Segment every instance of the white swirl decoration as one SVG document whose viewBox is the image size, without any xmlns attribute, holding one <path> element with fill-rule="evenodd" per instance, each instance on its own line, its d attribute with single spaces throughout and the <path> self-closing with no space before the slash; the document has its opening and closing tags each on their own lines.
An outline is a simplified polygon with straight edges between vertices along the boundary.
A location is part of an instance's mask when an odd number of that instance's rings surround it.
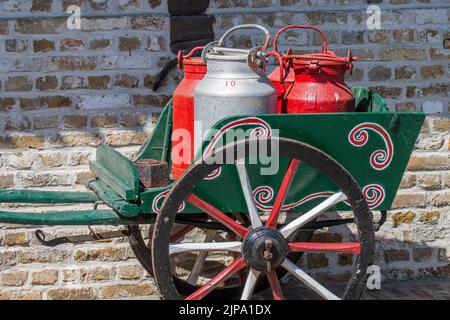
<svg viewBox="0 0 450 320">
<path fill-rule="evenodd" d="M 374 209 L 376 208 L 384 201 L 385 197 L 385 191 L 383 187 L 381 185 L 377 184 L 372 184 L 365 186 L 362 191 L 365 198 L 368 204 L 370 209 Z"/>
<path fill-rule="evenodd" d="M 261 186 L 256 188 L 253 192 L 253 194 L 257 208 L 263 211 L 270 211 L 273 207 L 266 204 L 272 201 L 274 196 L 274 192 L 272 187 L 266 186 Z M 319 192 L 311 194 L 299 200 L 289 204 L 285 204 L 282 206 L 282 210 L 289 210 L 294 208 L 314 199 L 321 198 L 327 198 L 331 196 L 335 192 L 328 191 L 323 192 Z"/>
<path fill-rule="evenodd" d="M 214 170 L 205 177 L 204 180 L 212 180 L 216 178 L 221 174 L 222 170 L 222 168 L 220 167 Z"/>
<path fill-rule="evenodd" d="M 152 209 L 154 213 L 161 213 L 162 205 L 170 190 L 171 189 L 164 191 L 156 196 L 153 201 L 152 205 Z M 185 202 L 183 201 L 178 211 L 179 212 L 183 211 L 185 208 Z"/>
<path fill-rule="evenodd" d="M 383 170 L 387 168 L 390 164 L 393 158 L 394 152 L 394 146 L 391 138 L 387 131 L 383 127 L 378 124 L 374 123 L 370 123 L 362 123 L 354 127 L 350 132 L 348 138 L 351 144 L 357 147 L 362 147 L 367 143 L 369 139 L 369 135 L 368 130 L 372 131 L 380 135 L 384 142 L 386 150 L 381 149 L 373 152 L 370 158 L 370 163 L 372 167 L 376 170 Z"/>
<path fill-rule="evenodd" d="M 270 211 L 274 207 L 268 204 L 274 199 L 274 191 L 272 187 L 266 186 L 260 186 L 255 188 L 253 192 L 255 203 L 258 209 L 264 211 Z M 385 190 L 381 185 L 377 184 L 371 184 L 364 187 L 362 191 L 370 209 L 374 209 L 380 205 L 384 201 L 385 197 Z M 336 192 L 330 191 L 323 191 L 310 194 L 295 202 L 283 205 L 281 210 L 289 210 L 304 204 L 312 200 L 320 198 L 327 198 L 333 195 Z M 350 202 L 346 200 L 343 202 L 348 206 L 350 206 Z"/>
<path fill-rule="evenodd" d="M 249 117 L 232 121 L 221 128 L 220 129 L 206 148 L 203 154 L 204 158 L 208 154 L 215 148 L 217 144 L 228 131 L 237 128 L 241 126 L 246 126 L 250 125 L 253 126 L 257 126 L 250 133 L 250 138 L 257 138 L 270 137 L 272 134 L 272 130 L 269 124 L 263 120 L 256 117 Z M 212 180 L 218 177 L 221 173 L 221 167 L 213 171 L 205 177 L 205 180 Z"/>
<path fill-rule="evenodd" d="M 264 126 L 256 127 L 258 128 L 253 129 L 250 135 L 251 138 L 260 138 L 267 137 L 271 136 L 271 130 L 270 126 L 266 123 L 264 121 Z"/>
<path fill-rule="evenodd" d="M 272 206 L 266 206 L 266 204 L 270 202 L 273 198 L 274 196 L 273 188 L 272 188 L 268 186 L 261 186 L 256 188 L 253 192 L 253 196 L 255 200 L 255 203 L 258 209 L 268 211 L 272 210 Z"/>
</svg>

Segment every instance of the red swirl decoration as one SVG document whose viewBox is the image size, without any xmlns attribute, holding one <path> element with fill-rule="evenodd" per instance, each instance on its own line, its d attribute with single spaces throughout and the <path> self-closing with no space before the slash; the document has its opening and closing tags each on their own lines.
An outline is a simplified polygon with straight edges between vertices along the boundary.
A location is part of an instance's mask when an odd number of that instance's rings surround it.
<svg viewBox="0 0 450 320">
<path fill-rule="evenodd" d="M 385 190 L 381 185 L 377 184 L 372 184 L 364 187 L 362 191 L 365 198 L 368 204 L 370 209 L 374 209 L 380 205 L 384 201 L 385 197 Z M 254 189 L 253 194 L 257 208 L 263 211 L 269 211 L 274 207 L 267 204 L 274 198 L 274 193 L 273 188 L 267 186 L 261 186 Z M 318 192 L 309 195 L 293 203 L 283 205 L 281 210 L 289 210 L 294 208 L 314 199 L 321 198 L 327 198 L 333 195 L 336 192 L 328 191 Z M 348 206 L 350 206 L 348 199 L 343 202 Z"/>
<path fill-rule="evenodd" d="M 272 200 L 274 196 L 274 192 L 272 188 L 268 186 L 261 186 L 256 188 L 253 192 L 253 194 L 257 208 L 264 211 L 270 211 L 272 208 L 272 206 L 265 205 Z M 311 200 L 324 197 L 324 198 L 328 198 L 335 193 L 327 190 L 326 192 L 319 192 L 309 195 L 305 197 L 300 200 L 290 204 L 286 204 L 282 206 L 282 210 L 289 210 L 301 205 Z"/>
<path fill-rule="evenodd" d="M 362 191 L 365 198 L 368 204 L 370 209 L 373 209 L 377 207 L 384 201 L 385 197 L 385 191 L 384 189 L 381 185 L 377 184 L 372 184 L 365 186 Z"/>
<path fill-rule="evenodd" d="M 378 124 L 374 123 L 362 123 L 353 128 L 349 134 L 348 138 L 351 144 L 357 147 L 361 147 L 365 145 L 369 139 L 369 135 L 368 130 L 374 131 L 379 134 L 382 138 L 386 147 L 386 150 L 377 150 L 373 152 L 370 158 L 370 163 L 373 168 L 377 170 L 383 170 L 387 168 L 390 164 L 393 158 L 394 152 L 394 147 L 390 136 L 384 128 Z"/>
<path fill-rule="evenodd" d="M 273 199 L 274 193 L 272 188 L 268 186 L 261 186 L 256 188 L 253 192 L 253 196 L 255 200 L 255 203 L 258 209 L 268 211 L 272 210 L 272 206 L 264 206 Z"/>
<path fill-rule="evenodd" d="M 257 127 L 251 131 L 250 136 L 252 138 L 256 138 L 267 137 L 271 136 L 272 132 L 270 125 L 261 119 L 254 117 L 249 117 L 247 118 L 239 119 L 231 122 L 222 127 L 217 133 L 212 140 L 205 150 L 203 156 L 209 154 L 214 148 L 217 143 L 223 136 L 227 131 L 238 127 L 244 125 L 256 125 Z M 218 168 L 206 176 L 204 180 L 212 180 L 218 177 L 221 173 L 221 168 Z"/>
<path fill-rule="evenodd" d="M 227 131 L 243 125 L 257 125 L 258 127 L 251 131 L 250 137 L 254 138 L 261 137 L 267 137 L 271 136 L 272 132 L 271 127 L 266 122 L 261 119 L 254 117 L 249 117 L 247 118 L 239 119 L 231 122 L 222 127 L 217 133 L 214 137 L 211 142 L 207 147 L 202 155 L 205 155 L 211 152 L 217 143 L 222 137 L 225 133 Z"/>
<path fill-rule="evenodd" d="M 220 167 L 214 170 L 205 177 L 204 180 L 212 180 L 216 178 L 221 174 L 222 170 L 222 168 Z"/>
<path fill-rule="evenodd" d="M 152 205 L 152 209 L 154 213 L 161 213 L 161 208 L 162 204 L 167 196 L 168 192 L 169 194 L 170 189 L 165 191 L 164 191 L 156 196 L 153 201 Z M 185 208 L 185 202 L 183 201 L 178 211 L 179 212 L 183 211 Z"/>
</svg>

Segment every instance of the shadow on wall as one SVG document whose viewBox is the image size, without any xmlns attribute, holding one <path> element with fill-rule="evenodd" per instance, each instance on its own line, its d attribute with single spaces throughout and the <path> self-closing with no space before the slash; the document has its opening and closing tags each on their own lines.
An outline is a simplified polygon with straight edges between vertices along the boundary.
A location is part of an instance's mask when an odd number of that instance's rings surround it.
<svg viewBox="0 0 450 320">
<path fill-rule="evenodd" d="M 436 227 L 437 221 L 440 218 L 438 212 L 424 213 L 416 219 L 415 214 L 410 211 L 390 211 L 388 215 L 387 221 L 375 235 L 374 265 L 379 266 L 381 273 L 381 282 L 391 280 L 416 280 L 434 277 L 450 278 L 450 253 L 446 239 L 447 231 L 441 227 Z M 302 258 L 300 264 L 320 282 L 334 284 L 338 284 L 347 281 L 356 261 L 356 255 L 345 253 L 307 253 Z M 350 242 L 355 241 L 356 229 L 354 225 L 342 225 L 316 231 L 311 241 L 324 242 Z M 378 219 L 379 212 L 374 211 L 374 220 Z M 329 213 L 329 218 L 336 218 L 336 214 Z"/>
</svg>

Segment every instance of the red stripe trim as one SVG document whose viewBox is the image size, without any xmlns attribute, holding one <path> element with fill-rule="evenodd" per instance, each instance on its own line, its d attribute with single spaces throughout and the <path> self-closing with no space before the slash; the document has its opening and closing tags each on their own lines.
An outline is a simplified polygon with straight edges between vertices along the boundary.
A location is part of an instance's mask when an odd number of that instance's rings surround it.
<svg viewBox="0 0 450 320">
<path fill-rule="evenodd" d="M 284 298 L 280 285 L 277 275 L 275 271 L 271 271 L 266 273 L 272 292 L 272 293 L 274 300 L 284 300 Z"/>
<path fill-rule="evenodd" d="M 284 176 L 276 198 L 272 209 L 268 219 L 266 225 L 272 227 L 276 227 L 278 223 L 278 219 L 288 192 L 293 180 L 298 168 L 300 164 L 300 161 L 296 159 L 291 159 L 289 166 L 286 171 L 285 176 Z"/>
<path fill-rule="evenodd" d="M 290 251 L 294 252 L 297 251 L 320 251 L 341 252 L 347 252 L 356 254 L 360 254 L 360 243 L 356 242 L 352 243 L 325 243 L 303 242 L 298 242 L 294 243 L 290 243 L 288 244 Z"/>
<path fill-rule="evenodd" d="M 203 298 L 221 284 L 229 278 L 234 274 L 244 268 L 247 265 L 242 257 L 235 261 L 229 266 L 222 271 L 213 278 L 206 284 L 196 291 L 189 296 L 184 299 L 186 300 L 199 300 Z"/>
<path fill-rule="evenodd" d="M 248 230 L 244 227 L 236 222 L 232 219 L 227 216 L 219 210 L 210 204 L 191 193 L 188 195 L 187 200 L 192 204 L 202 210 L 206 213 L 214 220 L 221 223 L 237 234 L 239 237 L 244 238 L 248 234 Z"/>
</svg>

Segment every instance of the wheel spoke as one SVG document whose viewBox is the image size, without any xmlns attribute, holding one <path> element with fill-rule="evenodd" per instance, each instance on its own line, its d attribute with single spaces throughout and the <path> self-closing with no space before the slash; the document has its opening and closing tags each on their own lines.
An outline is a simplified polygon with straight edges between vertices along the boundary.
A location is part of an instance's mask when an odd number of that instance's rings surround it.
<svg viewBox="0 0 450 320">
<path fill-rule="evenodd" d="M 252 268 L 250 268 L 249 273 L 246 280 L 241 298 L 241 300 L 250 300 L 251 298 L 260 273 L 260 272 Z"/>
<path fill-rule="evenodd" d="M 178 240 L 188 233 L 195 228 L 193 227 L 195 226 L 187 225 L 185 226 L 184 226 L 175 232 L 171 235 L 171 241 L 176 241 Z"/>
<path fill-rule="evenodd" d="M 193 267 L 192 270 L 187 279 L 187 282 L 192 285 L 196 285 L 197 282 L 200 274 L 203 269 L 204 264 L 208 254 L 208 251 L 201 251 L 198 255 L 196 259 Z M 213 230 L 211 231 L 207 231 L 205 242 L 209 242 L 213 240 L 217 232 Z"/>
<path fill-rule="evenodd" d="M 325 211 L 333 207 L 337 204 L 346 199 L 345 194 L 341 191 L 334 194 L 318 205 L 303 215 L 291 222 L 285 226 L 280 230 L 286 239 L 288 237 L 299 228 L 317 217 Z"/>
<path fill-rule="evenodd" d="M 230 265 L 218 274 L 207 283 L 199 289 L 186 298 L 186 300 L 200 300 L 233 275 L 237 272 L 244 268 L 247 265 L 242 257 L 235 261 Z"/>
<path fill-rule="evenodd" d="M 197 243 L 173 243 L 169 244 L 169 254 L 176 254 L 184 252 L 199 251 L 199 252 L 206 251 L 222 251 L 241 252 L 241 247 L 243 243 L 236 241 L 234 242 L 219 242 Z"/>
<path fill-rule="evenodd" d="M 250 182 L 246 168 L 245 161 L 243 160 L 236 161 L 236 166 L 238 173 L 243 193 L 247 206 L 249 212 L 249 216 L 251 221 L 252 227 L 255 228 L 262 226 L 262 223 L 259 216 L 253 196 L 253 194 Z"/>
<path fill-rule="evenodd" d="M 276 271 L 271 271 L 266 273 L 272 292 L 274 300 L 284 300 L 284 298 L 280 285 Z"/>
<path fill-rule="evenodd" d="M 325 299 L 330 300 L 340 300 L 339 298 L 307 274 L 293 263 L 287 259 L 285 259 L 281 266 L 285 269 L 299 280 Z"/>
<path fill-rule="evenodd" d="M 340 252 L 346 252 L 356 254 L 360 254 L 360 243 L 356 242 L 348 243 L 324 243 L 302 242 L 297 242 L 295 243 L 290 243 L 288 244 L 290 252 L 307 251 L 317 251 Z"/>
<path fill-rule="evenodd" d="M 239 237 L 243 238 L 247 235 L 248 231 L 246 228 L 236 222 L 232 219 L 227 216 L 219 210 L 210 204 L 191 193 L 188 195 L 187 200 L 192 204 L 202 210 L 206 213 L 214 220 L 221 223 L 237 234 Z"/>
<path fill-rule="evenodd" d="M 283 204 L 285 200 L 290 187 L 294 177 L 300 164 L 300 161 L 296 159 L 292 159 L 289 164 L 289 166 L 286 171 L 285 176 L 284 176 L 276 198 L 272 209 L 268 219 L 266 225 L 272 227 L 277 227 L 278 219 L 282 209 Z"/>
</svg>

